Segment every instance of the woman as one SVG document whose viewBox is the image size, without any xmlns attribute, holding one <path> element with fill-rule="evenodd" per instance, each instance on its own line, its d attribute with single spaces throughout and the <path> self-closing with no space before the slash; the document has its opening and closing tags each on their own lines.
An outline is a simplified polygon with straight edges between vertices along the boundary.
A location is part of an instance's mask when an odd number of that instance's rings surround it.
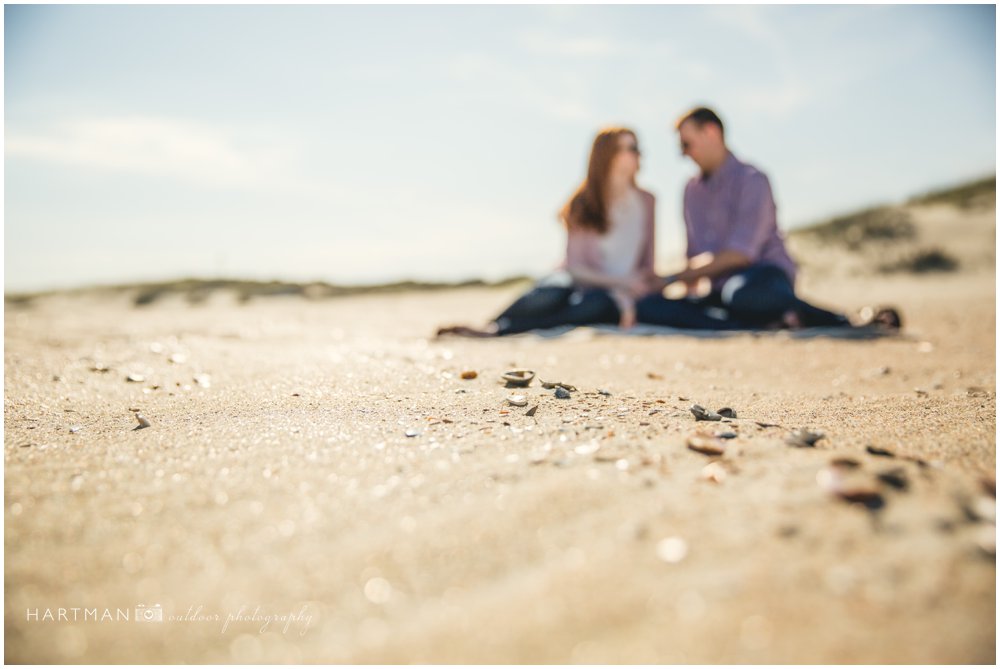
<svg viewBox="0 0 1000 669">
<path fill-rule="evenodd" d="M 627 128 L 615 127 L 602 130 L 594 140 L 586 178 L 559 213 L 568 233 L 566 256 L 560 272 L 541 281 L 482 329 L 460 326 L 441 328 L 437 335 L 452 334 L 462 336 L 485 337 L 500 336 L 566 325 L 615 324 L 628 328 L 636 323 L 636 300 L 658 289 L 659 282 L 654 272 L 655 197 L 635 184 L 640 154 L 635 133 Z"/>
</svg>

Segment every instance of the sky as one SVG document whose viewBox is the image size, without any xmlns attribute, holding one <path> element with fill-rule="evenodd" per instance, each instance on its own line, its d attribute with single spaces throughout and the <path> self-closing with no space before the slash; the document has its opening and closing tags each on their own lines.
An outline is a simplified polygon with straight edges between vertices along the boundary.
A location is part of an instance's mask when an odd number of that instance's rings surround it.
<svg viewBox="0 0 1000 669">
<path fill-rule="evenodd" d="M 782 227 L 788 229 L 996 172 L 996 22 L 994 5 L 632 6 L 301 6 L 7 5 L 4 9 L 4 279 L 7 292 L 187 277 L 368 283 L 404 279 L 443 281 L 543 274 L 560 262 L 566 245 L 556 213 L 584 176 L 592 138 L 603 125 L 625 125 L 636 130 L 643 153 L 638 184 L 657 195 L 657 258 L 662 271 L 673 271 L 684 244 L 680 192 L 697 168 L 679 154 L 673 119 L 691 107 L 705 103 L 720 112 L 732 152 L 770 175 Z"/>
</svg>

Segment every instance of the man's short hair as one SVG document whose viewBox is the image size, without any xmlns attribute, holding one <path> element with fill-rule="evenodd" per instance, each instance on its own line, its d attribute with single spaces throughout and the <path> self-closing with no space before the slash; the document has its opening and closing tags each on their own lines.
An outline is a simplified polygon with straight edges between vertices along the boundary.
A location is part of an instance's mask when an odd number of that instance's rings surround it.
<svg viewBox="0 0 1000 669">
<path fill-rule="evenodd" d="M 675 129 L 679 130 L 682 124 L 688 121 L 692 121 L 700 128 L 709 123 L 716 125 L 724 135 L 724 126 L 722 121 L 719 117 L 713 110 L 706 107 L 698 107 L 687 112 L 678 119 L 675 125 Z"/>
</svg>

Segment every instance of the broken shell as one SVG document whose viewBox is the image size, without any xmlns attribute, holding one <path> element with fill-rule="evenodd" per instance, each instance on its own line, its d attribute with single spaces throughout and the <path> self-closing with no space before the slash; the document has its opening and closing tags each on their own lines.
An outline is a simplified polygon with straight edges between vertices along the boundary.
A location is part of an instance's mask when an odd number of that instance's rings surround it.
<svg viewBox="0 0 1000 669">
<path fill-rule="evenodd" d="M 884 499 L 878 490 L 855 477 L 851 480 L 845 479 L 843 468 L 830 466 L 819 471 L 816 477 L 817 483 L 830 494 L 844 501 L 861 504 L 871 510 L 876 510 L 885 505 Z"/>
<path fill-rule="evenodd" d="M 406 437 L 411 438 L 415 437 L 419 435 L 419 432 L 413 429 L 407 429 L 404 433 Z"/>
<path fill-rule="evenodd" d="M 979 528 L 975 534 L 974 540 L 978 548 L 989 556 L 995 556 L 996 552 L 996 527 L 992 525 L 984 525 Z"/>
<path fill-rule="evenodd" d="M 78 432 L 82 429 L 82 426 L 78 425 L 70 427 L 69 432 L 74 434 Z"/>
<path fill-rule="evenodd" d="M 893 451 L 870 445 L 866 446 L 866 451 L 870 454 L 881 457 L 896 457 Z"/>
<path fill-rule="evenodd" d="M 537 411 L 538 407 L 538 405 L 534 405 L 525 412 L 525 415 L 530 417 L 534 416 Z"/>
<path fill-rule="evenodd" d="M 546 389 L 552 389 L 556 388 L 561 387 L 568 391 L 572 392 L 576 392 L 578 390 L 575 386 L 561 382 L 546 382 L 540 380 L 542 387 Z"/>
<path fill-rule="evenodd" d="M 460 377 L 464 380 L 471 380 L 477 378 L 478 374 L 475 370 L 466 370 L 461 372 Z"/>
<path fill-rule="evenodd" d="M 571 396 L 570 392 L 565 388 L 561 386 L 556 386 L 554 394 L 556 398 L 561 399 L 569 399 Z"/>
<path fill-rule="evenodd" d="M 906 475 L 906 471 L 902 468 L 895 468 L 893 469 L 884 471 L 877 474 L 878 479 L 885 484 L 898 490 L 904 491 L 908 489 L 909 485 L 909 480 Z"/>
<path fill-rule="evenodd" d="M 844 468 L 845 469 L 856 469 L 862 466 L 859 461 L 852 458 L 844 457 L 839 457 L 831 460 L 830 462 L 831 466 Z"/>
<path fill-rule="evenodd" d="M 187 359 L 185 355 L 180 353 L 174 353 L 169 356 L 168 361 L 174 364 L 183 364 Z"/>
<path fill-rule="evenodd" d="M 721 421 L 721 415 L 706 409 L 700 405 L 694 404 L 689 409 L 697 421 Z"/>
<path fill-rule="evenodd" d="M 127 383 L 128 382 L 141 383 L 145 381 L 145 376 L 138 374 L 129 374 L 126 378 Z"/>
<path fill-rule="evenodd" d="M 720 416 L 733 419 L 737 418 L 737 414 L 735 410 L 730 407 L 722 407 L 717 412 Z"/>
<path fill-rule="evenodd" d="M 599 388 L 597 391 L 599 395 L 606 396 L 611 396 L 612 394 L 608 391 L 604 389 Z"/>
<path fill-rule="evenodd" d="M 141 413 L 135 413 L 135 417 L 138 421 L 138 425 L 135 429 L 141 429 L 150 427 L 151 425 L 150 421 L 144 417 Z"/>
<path fill-rule="evenodd" d="M 194 375 L 193 379 L 198 386 L 205 388 L 211 387 L 211 377 L 207 374 L 200 374 Z"/>
<path fill-rule="evenodd" d="M 825 434 L 821 432 L 804 429 L 798 429 L 789 434 L 785 441 L 789 445 L 801 448 L 814 447 L 819 440 L 825 438 Z"/>
<path fill-rule="evenodd" d="M 503 380 L 507 383 L 509 387 L 525 387 L 529 385 L 536 375 L 532 370 L 520 369 L 510 370 L 502 375 Z"/>
<path fill-rule="evenodd" d="M 701 470 L 701 477 L 706 480 L 716 483 L 721 483 L 725 480 L 727 473 L 724 467 L 717 462 L 711 462 Z"/>
<path fill-rule="evenodd" d="M 691 450 L 707 455 L 717 456 L 725 454 L 726 444 L 722 441 L 714 437 L 703 435 L 693 435 L 687 438 L 687 447 Z"/>
<path fill-rule="evenodd" d="M 520 407 L 527 406 L 528 401 L 526 397 L 522 395 L 513 395 L 506 398 L 506 400 L 510 405 Z"/>
</svg>

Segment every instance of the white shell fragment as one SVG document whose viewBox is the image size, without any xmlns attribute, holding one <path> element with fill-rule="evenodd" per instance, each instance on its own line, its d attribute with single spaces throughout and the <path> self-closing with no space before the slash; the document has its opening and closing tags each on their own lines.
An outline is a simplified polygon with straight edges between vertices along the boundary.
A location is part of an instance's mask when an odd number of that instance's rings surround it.
<svg viewBox="0 0 1000 669">
<path fill-rule="evenodd" d="M 134 429 L 141 429 L 150 427 L 151 425 L 150 421 L 140 413 L 136 413 L 135 416 L 138 422 L 138 427 Z"/>
<path fill-rule="evenodd" d="M 522 407 L 527 406 L 528 402 L 527 398 L 523 395 L 512 395 L 506 398 L 506 400 L 509 404 L 513 406 Z"/>
</svg>

